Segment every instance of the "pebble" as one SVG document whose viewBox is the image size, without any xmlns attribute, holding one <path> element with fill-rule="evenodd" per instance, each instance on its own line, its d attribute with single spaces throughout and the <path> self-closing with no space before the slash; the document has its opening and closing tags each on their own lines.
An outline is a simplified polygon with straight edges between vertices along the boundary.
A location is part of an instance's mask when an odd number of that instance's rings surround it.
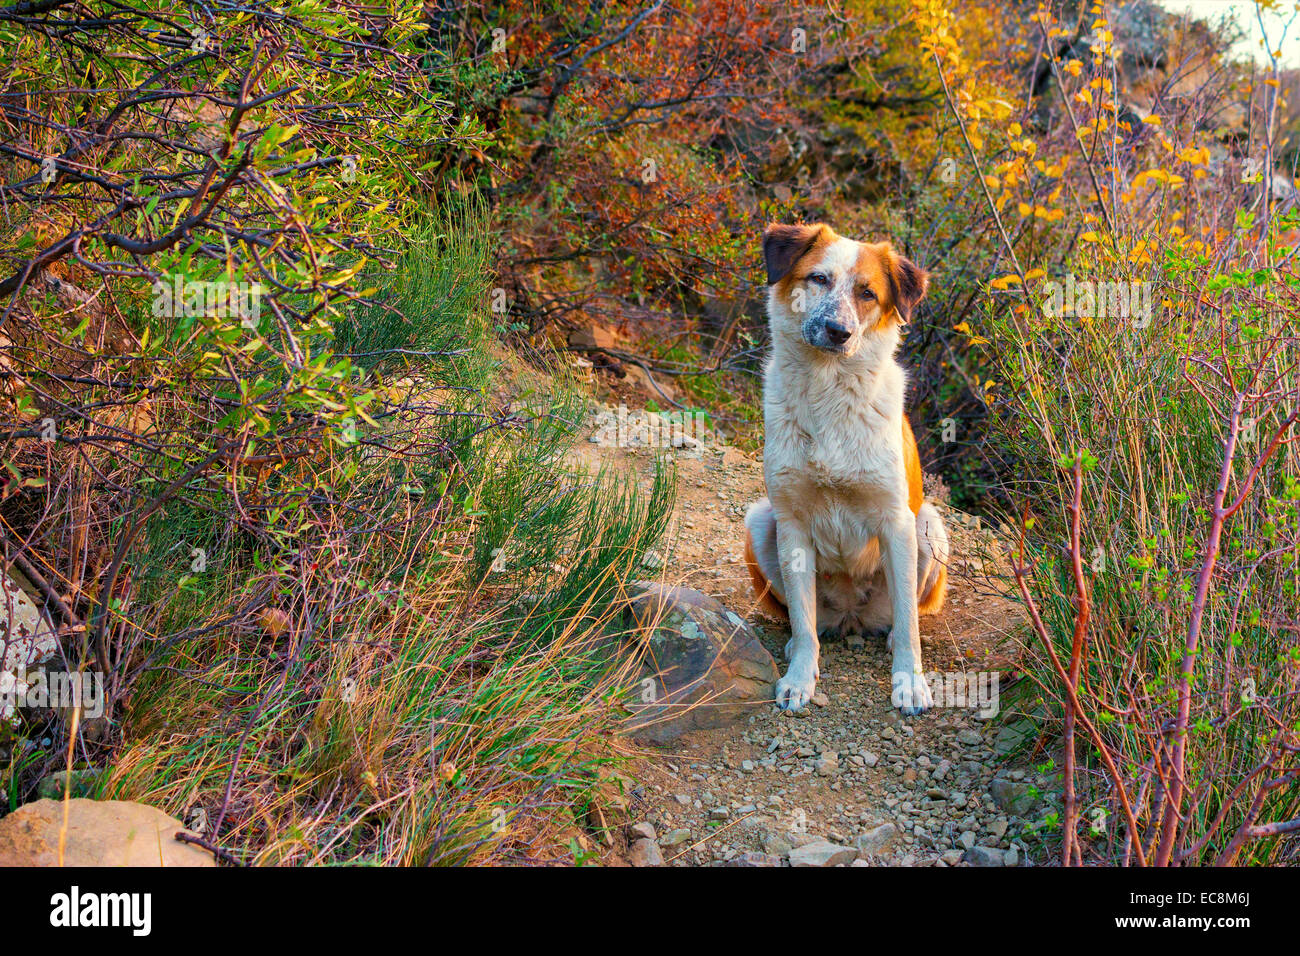
<svg viewBox="0 0 1300 956">
<path fill-rule="evenodd" d="M 648 822 L 641 822 L 631 825 L 628 829 L 629 840 L 634 841 L 644 839 L 655 840 L 657 835 L 654 826 Z"/>
<path fill-rule="evenodd" d="M 664 865 L 664 859 L 658 845 L 651 839 L 638 839 L 632 846 L 629 853 L 629 857 L 632 867 L 645 867 L 660 866 Z"/>
<path fill-rule="evenodd" d="M 793 848 L 789 854 L 791 867 L 824 867 L 850 863 L 858 856 L 855 848 L 842 846 L 823 840 Z"/>
</svg>

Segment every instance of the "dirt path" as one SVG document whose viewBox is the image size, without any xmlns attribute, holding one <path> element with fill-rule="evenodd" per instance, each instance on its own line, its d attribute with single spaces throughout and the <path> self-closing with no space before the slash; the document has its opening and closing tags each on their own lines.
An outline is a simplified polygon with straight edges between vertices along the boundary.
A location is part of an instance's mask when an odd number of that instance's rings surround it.
<svg viewBox="0 0 1300 956">
<path fill-rule="evenodd" d="M 651 834 L 665 863 L 679 865 L 783 865 L 788 861 L 818 865 L 1026 865 L 1036 855 L 1023 827 L 1036 800 L 1035 784 L 1047 784 L 1030 770 L 1004 765 L 997 727 L 965 707 L 938 707 L 917 718 L 902 718 L 889 704 L 889 660 L 882 638 L 854 648 L 841 641 L 823 645 L 819 691 L 812 707 L 794 716 L 765 705 L 729 727 L 686 734 L 670 746 L 648 752 L 635 771 L 646 784 L 636 796 L 632 818 L 642 822 L 607 862 L 658 862 L 653 849 L 636 840 Z M 780 667 L 789 628 L 757 611 L 743 559 L 743 517 L 747 505 L 764 494 L 761 462 L 733 447 L 674 448 L 680 488 L 662 579 L 709 593 L 756 625 Z M 1016 605 L 1005 598 L 996 538 L 970 517 L 941 506 L 954 543 L 948 603 L 941 615 L 921 621 L 927 671 L 960 672 L 1004 670 L 1015 655 Z M 601 440 L 598 430 L 576 453 L 589 463 L 631 468 L 648 486 L 656 450 Z"/>
</svg>

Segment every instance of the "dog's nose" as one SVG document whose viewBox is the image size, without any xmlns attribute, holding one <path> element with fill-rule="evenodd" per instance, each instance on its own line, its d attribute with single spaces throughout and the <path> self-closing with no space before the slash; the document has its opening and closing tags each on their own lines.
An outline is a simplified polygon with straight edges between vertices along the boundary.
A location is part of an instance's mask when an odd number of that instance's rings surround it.
<svg viewBox="0 0 1300 956">
<path fill-rule="evenodd" d="M 843 345 L 849 339 L 852 334 L 852 330 L 834 321 L 829 321 L 825 323 L 825 332 L 829 340 L 836 345 Z"/>
</svg>

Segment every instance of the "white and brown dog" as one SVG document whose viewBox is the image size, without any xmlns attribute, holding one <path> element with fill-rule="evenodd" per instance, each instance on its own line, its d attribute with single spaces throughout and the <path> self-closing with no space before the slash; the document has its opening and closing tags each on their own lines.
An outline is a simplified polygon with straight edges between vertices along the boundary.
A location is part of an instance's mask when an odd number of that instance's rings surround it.
<svg viewBox="0 0 1300 956">
<path fill-rule="evenodd" d="M 944 601 L 949 553 L 948 537 L 937 509 L 924 501 L 917 444 L 904 411 L 905 373 L 895 359 L 901 328 L 926 292 L 929 276 L 886 243 L 866 244 L 839 236 L 826 225 L 770 226 L 763 235 L 772 352 L 764 376 L 766 498 L 752 505 L 746 516 L 746 559 L 763 607 L 790 620 L 792 635 L 785 651 L 790 666 L 777 684 L 776 701 L 784 709 L 799 710 L 812 699 L 819 674 L 819 634 L 891 630 L 893 704 L 909 715 L 933 705 L 923 673 L 918 616 L 938 612 Z"/>
</svg>

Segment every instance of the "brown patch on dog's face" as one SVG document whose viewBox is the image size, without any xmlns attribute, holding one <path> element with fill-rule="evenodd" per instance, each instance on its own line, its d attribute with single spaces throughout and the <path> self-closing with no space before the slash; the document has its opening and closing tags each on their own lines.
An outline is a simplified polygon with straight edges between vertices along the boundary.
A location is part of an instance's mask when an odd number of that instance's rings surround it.
<svg viewBox="0 0 1300 956">
<path fill-rule="evenodd" d="M 830 228 L 821 224 L 781 225 L 773 223 L 765 229 L 762 242 L 768 286 L 784 283 L 788 286 L 794 280 L 793 271 L 800 261 L 824 249 L 826 245 L 838 238 Z"/>
<path fill-rule="evenodd" d="M 923 298 L 928 287 L 928 273 L 895 251 L 891 243 L 887 241 L 873 244 L 861 243 L 856 267 L 860 285 L 870 289 L 873 297 L 879 301 L 880 316 L 905 324 L 909 321 L 916 307 Z"/>
<path fill-rule="evenodd" d="M 764 232 L 764 254 L 770 288 L 769 313 L 775 328 L 821 351 L 852 356 L 865 336 L 890 323 L 905 324 L 925 293 L 928 278 L 925 272 L 895 252 L 890 243 L 861 243 L 841 237 L 825 225 L 771 226 Z"/>
</svg>

